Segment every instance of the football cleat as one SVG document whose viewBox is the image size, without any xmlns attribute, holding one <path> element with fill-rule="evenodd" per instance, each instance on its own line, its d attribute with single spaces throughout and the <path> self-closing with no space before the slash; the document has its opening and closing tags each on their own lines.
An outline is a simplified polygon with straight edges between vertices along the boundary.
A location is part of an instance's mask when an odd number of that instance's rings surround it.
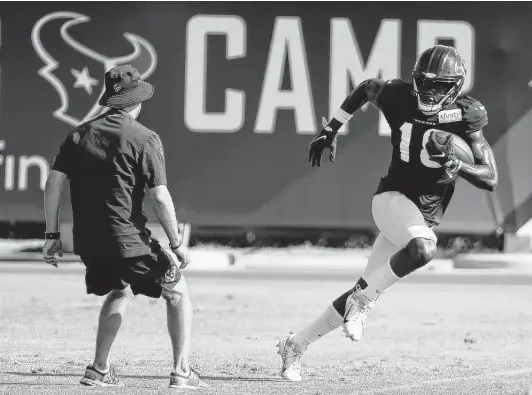
<svg viewBox="0 0 532 395">
<path fill-rule="evenodd" d="M 297 350 L 293 341 L 295 334 L 292 334 L 284 339 L 279 341 L 277 345 L 278 349 L 277 353 L 281 355 L 282 361 L 282 368 L 280 373 L 281 377 L 287 380 L 292 381 L 301 381 L 301 362 L 303 353 Z"/>
<path fill-rule="evenodd" d="M 374 306 L 375 302 L 362 295 L 360 286 L 357 285 L 354 291 L 348 298 L 346 302 L 346 311 L 344 316 L 343 331 L 346 335 L 349 338 L 353 341 L 359 341 L 362 337 L 364 329 L 366 326 L 367 314 L 372 307 Z"/>
</svg>

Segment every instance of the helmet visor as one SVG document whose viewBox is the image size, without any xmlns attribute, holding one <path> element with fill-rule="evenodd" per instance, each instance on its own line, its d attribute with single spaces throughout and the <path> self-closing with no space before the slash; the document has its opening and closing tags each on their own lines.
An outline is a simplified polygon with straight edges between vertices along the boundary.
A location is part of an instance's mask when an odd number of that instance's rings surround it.
<svg viewBox="0 0 532 395">
<path fill-rule="evenodd" d="M 439 103 L 450 93 L 452 89 L 456 86 L 454 81 L 445 81 L 436 79 L 432 79 L 428 78 L 418 75 L 413 76 L 416 86 L 417 92 L 420 102 L 426 105 L 434 105 Z"/>
</svg>

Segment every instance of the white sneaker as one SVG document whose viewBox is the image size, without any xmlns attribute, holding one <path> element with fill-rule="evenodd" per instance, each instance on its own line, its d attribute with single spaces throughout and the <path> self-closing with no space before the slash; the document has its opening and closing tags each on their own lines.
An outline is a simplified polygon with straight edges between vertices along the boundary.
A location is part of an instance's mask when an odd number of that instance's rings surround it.
<svg viewBox="0 0 532 395">
<path fill-rule="evenodd" d="M 302 381 L 301 372 L 301 362 L 303 353 L 297 350 L 293 341 L 295 334 L 292 334 L 284 339 L 279 341 L 277 345 L 278 349 L 278 354 L 281 355 L 282 361 L 281 377 L 287 380 L 294 381 Z"/>
<path fill-rule="evenodd" d="M 344 316 L 343 331 L 346 335 L 349 338 L 353 341 L 359 341 L 362 337 L 364 329 L 366 326 L 367 314 L 372 307 L 374 306 L 375 302 L 362 295 L 361 294 L 361 289 L 358 285 L 352 294 L 347 298 L 346 305 L 346 311 Z"/>
</svg>

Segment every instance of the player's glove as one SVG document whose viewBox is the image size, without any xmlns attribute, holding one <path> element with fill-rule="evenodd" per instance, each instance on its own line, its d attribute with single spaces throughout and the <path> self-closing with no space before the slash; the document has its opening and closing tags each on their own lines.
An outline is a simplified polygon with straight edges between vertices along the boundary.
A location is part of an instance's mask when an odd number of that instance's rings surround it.
<svg viewBox="0 0 532 395">
<path fill-rule="evenodd" d="M 311 162 L 312 168 L 316 165 L 320 168 L 322 157 L 323 152 L 327 147 L 330 151 L 329 156 L 330 161 L 334 163 L 337 149 L 337 139 L 338 131 L 334 131 L 331 127 L 329 127 L 326 119 L 322 117 L 322 124 L 323 128 L 320 133 L 320 134 L 313 138 L 309 146 L 308 161 Z"/>
<path fill-rule="evenodd" d="M 453 136 L 449 135 L 443 143 L 439 143 L 436 139 L 434 130 L 429 137 L 429 139 L 425 147 L 431 160 L 440 164 L 445 170 L 448 176 L 451 178 L 461 169 L 463 163 L 455 156 L 453 141 Z"/>
</svg>

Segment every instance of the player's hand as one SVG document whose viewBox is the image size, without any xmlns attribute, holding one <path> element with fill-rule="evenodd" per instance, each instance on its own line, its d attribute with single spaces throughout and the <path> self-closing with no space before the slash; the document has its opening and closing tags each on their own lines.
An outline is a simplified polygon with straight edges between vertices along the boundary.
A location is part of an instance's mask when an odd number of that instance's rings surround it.
<svg viewBox="0 0 532 395">
<path fill-rule="evenodd" d="M 187 267 L 190 262 L 190 254 L 188 248 L 182 245 L 180 247 L 176 248 L 171 248 L 171 250 L 177 258 L 180 263 L 180 269 L 183 269 Z"/>
<path fill-rule="evenodd" d="M 55 240 L 46 240 L 45 244 L 43 248 L 43 256 L 46 263 L 51 265 L 57 268 L 58 267 L 57 262 L 55 255 L 56 254 L 61 257 L 63 256 L 62 243 L 60 239 Z"/>
<path fill-rule="evenodd" d="M 319 168 L 321 164 L 323 151 L 327 148 L 330 150 L 329 157 L 330 161 L 334 163 L 337 149 L 337 136 L 338 132 L 333 130 L 329 127 L 326 119 L 322 117 L 322 124 L 323 128 L 320 133 L 320 134 L 314 137 L 310 144 L 309 151 L 308 161 L 311 162 L 313 168 L 316 164 Z"/>
<path fill-rule="evenodd" d="M 444 169 L 447 174 L 449 180 L 452 180 L 462 167 L 462 161 L 457 158 L 455 154 L 453 142 L 453 136 L 449 135 L 443 144 L 438 143 L 435 137 L 435 132 L 432 132 L 425 147 L 429 155 L 430 159 L 440 164 Z"/>
</svg>

